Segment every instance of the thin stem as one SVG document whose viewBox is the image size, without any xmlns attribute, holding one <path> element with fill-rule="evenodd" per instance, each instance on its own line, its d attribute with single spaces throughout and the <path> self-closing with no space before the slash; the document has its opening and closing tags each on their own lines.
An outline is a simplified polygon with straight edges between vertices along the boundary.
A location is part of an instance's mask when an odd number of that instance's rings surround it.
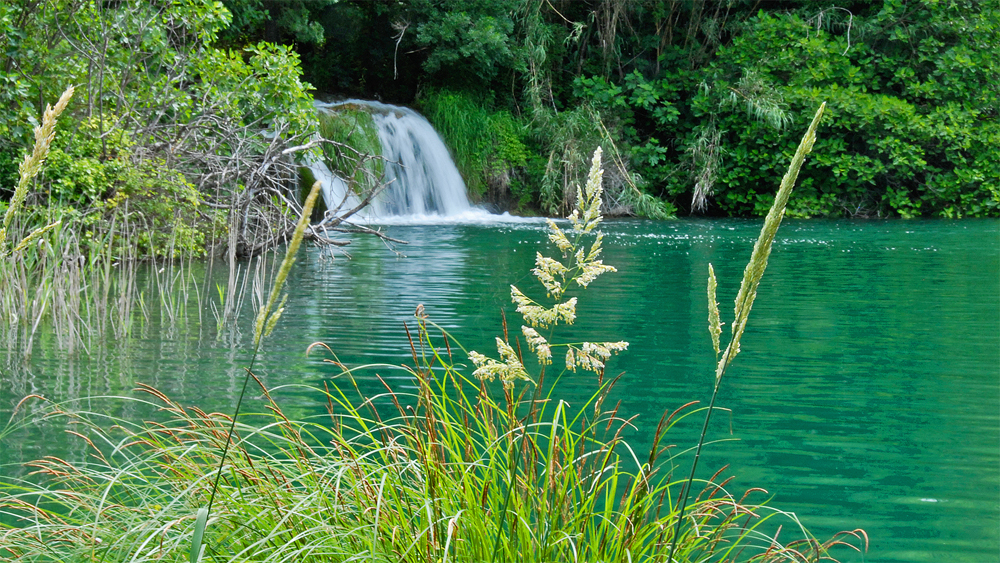
<svg viewBox="0 0 1000 563">
<path fill-rule="evenodd" d="M 499 551 L 502 529 L 505 523 L 508 508 L 515 482 L 515 474 L 519 459 L 514 457 L 514 448 L 513 443 L 510 454 L 511 460 L 509 467 L 509 477 L 508 488 L 503 506 L 494 544 L 493 555 L 491 562 L 495 563 Z M 521 451 L 523 450 L 525 439 L 526 426 L 522 425 Z M 517 455 L 520 456 L 520 451 Z"/>
<path fill-rule="evenodd" d="M 672 563 L 674 554 L 679 540 L 679 535 L 682 528 L 684 513 L 700 456 L 701 451 L 704 444 L 711 415 L 714 409 L 714 405 L 720 386 L 722 378 L 728 365 L 727 363 L 723 369 L 716 382 L 703 425 L 689 476 L 682 488 L 679 509 L 670 551 L 667 560 L 668 563 Z"/>
<path fill-rule="evenodd" d="M 296 254 L 309 221 L 313 207 L 320 191 L 321 184 L 317 181 L 313 185 L 303 206 L 302 213 L 271 290 L 268 300 L 258 313 L 255 325 L 254 349 L 232 420 L 207 508 L 209 516 L 220 481 L 225 461 L 235 428 L 236 423 L 262 339 L 268 334 L 282 312 L 284 299 L 276 312 L 272 309 L 274 305 L 295 259 Z"/>
<path fill-rule="evenodd" d="M 682 527 L 684 512 L 716 398 L 724 376 L 727 369 L 739 351 L 739 343 L 744 331 L 752 304 L 756 296 L 757 288 L 765 270 L 775 235 L 779 227 L 789 196 L 806 155 L 810 152 L 815 141 L 816 130 L 825 109 L 825 101 L 817 111 L 794 156 L 787 172 L 783 178 L 774 202 L 767 216 L 744 273 L 740 291 L 737 298 L 732 338 L 724 352 L 717 372 L 712 396 L 694 458 L 689 476 L 682 489 L 679 510 L 667 562 L 672 563 Z M 709 297 L 714 304 L 714 293 Z"/>
<path fill-rule="evenodd" d="M 249 365 L 246 369 L 246 375 L 244 381 L 227 436 L 227 440 L 225 444 L 217 473 L 212 489 L 207 508 L 210 515 L 216 493 L 220 482 L 225 460 L 232 441 L 236 422 L 241 409 L 241 405 L 244 398 L 250 377 L 259 349 L 259 341 L 254 350 Z"/>
</svg>

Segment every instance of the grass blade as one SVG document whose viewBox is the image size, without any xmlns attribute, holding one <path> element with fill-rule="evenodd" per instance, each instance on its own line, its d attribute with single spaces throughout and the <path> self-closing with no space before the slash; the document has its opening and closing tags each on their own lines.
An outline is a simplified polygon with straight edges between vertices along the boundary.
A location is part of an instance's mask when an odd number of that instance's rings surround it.
<svg viewBox="0 0 1000 563">
<path fill-rule="evenodd" d="M 207 507 L 202 507 L 198 509 L 189 557 L 190 563 L 198 563 L 202 556 L 205 547 L 203 543 L 203 539 L 209 513 Z"/>
</svg>

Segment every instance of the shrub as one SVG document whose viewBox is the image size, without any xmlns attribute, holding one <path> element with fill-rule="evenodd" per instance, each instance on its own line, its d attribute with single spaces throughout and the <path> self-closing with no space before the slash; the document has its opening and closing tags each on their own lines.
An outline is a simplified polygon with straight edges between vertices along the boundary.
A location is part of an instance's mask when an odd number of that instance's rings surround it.
<svg viewBox="0 0 1000 563">
<path fill-rule="evenodd" d="M 46 206 L 35 211 L 74 221 L 86 240 L 104 239 L 113 230 L 116 236 L 105 243 L 109 251 L 120 254 L 122 244 L 137 248 L 139 257 L 176 257 L 189 255 L 204 256 L 207 244 L 218 235 L 220 214 L 203 208 L 201 193 L 181 174 L 161 158 L 136 159 L 133 153 L 134 144 L 127 132 L 117 127 L 113 119 L 92 117 L 79 122 L 75 131 L 58 131 L 40 185 L 41 198 L 36 202 Z"/>
</svg>

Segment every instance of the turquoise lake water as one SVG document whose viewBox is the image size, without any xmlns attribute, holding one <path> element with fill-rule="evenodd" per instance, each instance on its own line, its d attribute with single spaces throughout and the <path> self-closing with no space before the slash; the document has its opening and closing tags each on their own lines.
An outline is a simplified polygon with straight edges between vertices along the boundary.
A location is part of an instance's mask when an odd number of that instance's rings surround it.
<svg viewBox="0 0 1000 563">
<path fill-rule="evenodd" d="M 1000 221 L 787 221 L 782 225 L 738 356 L 722 386 L 709 438 L 720 441 L 707 447 L 698 474 L 706 478 L 727 463 L 731 490 L 766 488 L 775 507 L 792 512 L 819 538 L 862 527 L 872 540 L 865 556 L 841 549 L 838 559 L 855 562 L 994 562 L 1000 560 Z M 313 342 L 327 343 L 346 364 L 410 362 L 409 345 L 403 327 L 418 304 L 468 348 L 493 353 L 502 309 L 515 329 L 520 321 L 510 301 L 510 283 L 537 297 L 539 285 L 529 273 L 537 249 L 552 255 L 543 223 L 483 225 L 395 226 L 388 233 L 411 242 L 394 253 L 372 238 L 357 238 L 348 248 L 353 258 L 329 259 L 313 248 L 300 257 L 290 279 L 291 294 L 286 312 L 257 362 L 267 385 L 334 383 L 335 368 L 304 351 Z M 724 322 L 731 321 L 733 299 L 761 222 L 747 220 L 685 220 L 663 223 L 636 221 L 605 222 L 605 261 L 620 271 L 600 277 L 580 298 L 578 324 L 564 334 L 568 340 L 629 340 L 629 350 L 611 361 L 608 374 L 625 372 L 612 397 L 622 401 L 621 412 L 639 415 L 631 442 L 641 451 L 663 411 L 710 397 L 715 362 L 707 327 L 706 291 L 707 265 L 712 262 L 719 280 L 718 298 Z M 136 332 L 133 339 L 68 355 L 42 336 L 28 365 L 6 357 L 0 382 L 0 421 L 6 421 L 14 403 L 30 392 L 58 401 L 101 395 L 128 395 L 137 383 L 152 384 L 179 402 L 226 412 L 233 408 L 251 346 L 249 306 L 236 331 L 218 338 L 208 296 L 174 323 L 156 319 Z M 40 423 L 3 440 L 0 474 L 23 476 L 22 462 L 50 453 L 71 459 L 85 456 L 84 446 L 50 423 Z M 307 416 L 325 411 L 318 395 L 297 387 L 278 394 L 289 415 Z M 577 371 L 562 378 L 555 395 L 574 404 L 593 393 L 595 375 Z M 701 422 L 692 417 L 674 429 L 670 442 L 684 448 L 694 444 Z M 400 389 L 412 385 L 402 371 L 378 371 Z M 119 409 L 115 401 L 92 399 L 85 404 L 96 409 Z M 225 272 L 216 272 L 201 294 L 212 295 Z M 678 470 L 686 474 L 690 458 L 682 458 Z M 121 409 L 118 416 L 146 415 Z M 367 383 L 377 390 L 373 371 Z"/>
</svg>

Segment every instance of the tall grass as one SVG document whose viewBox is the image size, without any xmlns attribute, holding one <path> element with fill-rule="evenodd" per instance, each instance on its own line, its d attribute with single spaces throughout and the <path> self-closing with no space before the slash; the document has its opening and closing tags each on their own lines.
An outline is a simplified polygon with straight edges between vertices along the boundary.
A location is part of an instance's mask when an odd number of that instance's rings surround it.
<svg viewBox="0 0 1000 563">
<path fill-rule="evenodd" d="M 780 186 L 745 269 L 739 292 L 735 300 L 734 318 L 731 324 L 732 337 L 725 349 L 720 349 L 721 323 L 716 297 L 717 283 L 712 265 L 708 264 L 708 308 L 709 330 L 718 361 L 711 399 L 708 406 L 686 486 L 681 496 L 679 512 L 683 515 L 697 468 L 710 420 L 722 381 L 733 361 L 740 351 L 740 343 L 748 322 L 751 309 L 757 294 L 757 290 L 767 266 L 774 239 L 783 217 L 788 200 L 806 156 L 810 153 L 815 142 L 817 129 L 826 106 L 825 101 L 819 108 L 801 141 Z M 685 518 L 677 518 L 675 537 L 679 537 Z M 673 558 L 677 546 L 676 542 L 671 545 L 669 560 Z"/>
<path fill-rule="evenodd" d="M 470 96 L 446 91 L 434 91 L 423 95 L 420 101 L 420 110 L 445 141 L 471 195 L 481 200 L 488 188 L 487 178 L 488 160 L 493 141 L 489 133 L 490 111 Z"/>
<path fill-rule="evenodd" d="M 552 398 L 499 394 L 447 367 L 432 372 L 410 368 L 419 383 L 417 392 L 362 396 L 348 374 L 327 394 L 329 417 L 290 422 L 273 400 L 269 412 L 244 415 L 235 426 L 237 439 L 227 457 L 205 536 L 204 559 L 231 561 L 621 561 L 662 560 L 677 512 L 671 501 L 679 484 L 649 465 L 662 465 L 663 437 L 685 412 L 663 417 L 650 456 L 634 454 L 620 434 L 629 421 L 601 404 L 612 384 L 608 381 L 578 410 Z M 0 557 L 21 561 L 74 560 L 141 561 L 184 558 L 190 550 L 198 508 L 206 506 L 230 419 L 177 404 L 147 387 L 148 399 L 130 399 L 166 412 L 170 418 L 160 423 L 138 424 L 92 412 L 70 412 L 71 404 L 53 408 L 51 416 L 67 416 L 92 447 L 92 461 L 77 464 L 49 457 L 31 465 L 47 479 L 43 487 L 19 481 L 2 485 L 0 508 L 4 517 L 21 519 L 18 526 L 0 530 Z M 758 561 L 812 561 L 829 547 L 809 537 L 793 515 L 751 503 L 752 498 L 731 493 L 726 482 L 705 480 L 687 515 L 698 525 L 683 536 L 677 556 L 683 561 L 759 556 Z M 779 547 L 762 530 L 776 527 L 781 519 L 785 536 L 801 538 Z M 374 405 L 400 404 L 392 416 Z"/>
<path fill-rule="evenodd" d="M 125 340 L 155 316 L 165 321 L 164 326 L 174 327 L 186 319 L 190 311 L 200 311 L 207 297 L 200 288 L 202 281 L 196 273 L 199 268 L 191 254 L 178 252 L 174 258 L 139 256 L 136 244 L 131 244 L 131 226 L 111 221 L 102 237 L 95 239 L 83 238 L 78 224 L 72 221 L 59 222 L 31 243 L 15 250 L 0 263 L 0 338 L 8 355 L 17 355 L 27 359 L 32 355 L 37 334 L 51 332 L 60 348 L 71 354 L 100 346 L 107 339 Z M 23 211 L 18 215 L 25 224 L 37 223 L 38 219 Z"/>
<path fill-rule="evenodd" d="M 0 237 L 0 315 L 3 335 L 8 353 L 19 351 L 25 357 L 30 356 L 35 335 L 45 318 L 50 318 L 60 344 L 71 351 L 86 344 L 85 336 L 94 331 L 102 334 L 109 328 L 117 335 L 128 333 L 135 273 L 129 266 L 117 267 L 112 264 L 110 252 L 84 252 L 82 248 L 108 246 L 115 234 L 115 226 L 110 227 L 107 239 L 83 242 L 69 223 L 26 210 L 25 205 L 33 180 L 41 170 L 55 136 L 56 121 L 68 105 L 74 91 L 71 85 L 61 96 L 55 107 L 48 106 L 42 116 L 42 123 L 35 128 L 35 142 L 32 152 L 25 157 L 19 168 L 19 180 L 4 215 Z M 26 233 L 32 224 L 44 225 Z"/>
<path fill-rule="evenodd" d="M 321 343 L 309 347 L 341 371 L 331 387 L 309 390 L 326 401 L 327 415 L 292 421 L 271 396 L 282 389 L 266 389 L 249 368 L 246 374 L 267 398 L 266 411 L 232 416 L 179 405 L 151 387 L 142 386 L 143 398 L 126 399 L 164 412 L 166 420 L 142 423 L 118 419 L 71 404 L 53 405 L 46 416 L 69 418 L 94 455 L 79 464 L 49 457 L 31 464 L 43 478 L 42 485 L 19 480 L 0 484 L 0 556 L 21 561 L 84 560 L 131 561 L 164 560 L 263 561 L 550 562 L 717 561 L 802 562 L 832 559 L 830 548 L 866 538 L 858 529 L 821 542 L 806 531 L 795 515 L 759 503 L 760 490 L 737 494 L 721 470 L 708 478 L 679 480 L 672 474 L 677 462 L 666 438 L 674 425 L 695 414 L 713 412 L 690 404 L 663 414 L 646 453 L 634 450 L 625 438 L 633 418 L 605 404 L 618 378 L 604 379 L 605 364 L 628 343 L 561 341 L 559 326 L 576 322 L 576 305 L 590 281 L 615 269 L 601 260 L 601 161 L 598 149 L 566 231 L 550 222 L 550 238 L 563 258 L 538 255 L 533 272 L 547 296 L 536 300 L 512 285 L 512 298 L 525 322 L 520 331 L 539 368 L 528 369 L 519 339 L 505 331 L 496 339 L 498 358 L 466 350 L 419 307 L 410 326 L 411 366 L 376 366 L 383 370 L 404 370 L 416 385 L 375 394 L 362 393 L 351 369 Z M 595 371 L 600 381 L 585 404 L 570 406 L 552 392 L 560 375 L 576 368 Z M 748 267 L 742 294 L 746 313 L 756 289 L 776 223 L 767 225 Z M 283 266 L 255 325 L 255 348 L 278 319 Z M 716 310 L 710 330 L 717 350 L 720 329 Z M 746 325 L 737 308 L 738 331 Z M 555 351 L 566 360 L 553 364 Z"/>
<path fill-rule="evenodd" d="M 21 164 L 18 183 L 4 213 L 0 238 L 0 336 L 8 355 L 31 356 L 36 334 L 51 329 L 60 347 L 71 353 L 89 348 L 106 336 L 122 339 L 130 334 L 136 322 L 148 321 L 150 312 L 143 299 L 143 289 L 138 282 L 137 245 L 131 239 L 141 227 L 131 224 L 127 208 L 95 237 L 84 237 L 81 226 L 70 211 L 68 218 L 53 216 L 67 211 L 27 205 L 34 179 L 42 170 L 56 133 L 56 121 L 70 103 L 74 89 L 69 86 L 54 107 L 47 107 L 35 132 L 35 144 Z M 160 313 L 174 322 L 188 302 L 190 287 L 196 287 L 190 275 L 190 255 L 185 270 L 183 257 L 169 243 L 166 255 L 182 257 L 179 261 L 166 260 L 161 266 L 154 263 L 146 292 L 158 296 Z"/>
<path fill-rule="evenodd" d="M 478 201 L 484 201 L 503 206 L 512 198 L 520 200 L 523 194 L 515 192 L 524 181 L 524 169 L 527 164 L 528 150 L 523 142 L 524 132 L 521 125 L 509 111 L 492 109 L 468 95 L 449 91 L 431 91 L 421 96 L 420 103 L 421 110 L 445 141 L 472 197 Z M 516 206 L 528 201 L 513 201 Z"/>
</svg>

